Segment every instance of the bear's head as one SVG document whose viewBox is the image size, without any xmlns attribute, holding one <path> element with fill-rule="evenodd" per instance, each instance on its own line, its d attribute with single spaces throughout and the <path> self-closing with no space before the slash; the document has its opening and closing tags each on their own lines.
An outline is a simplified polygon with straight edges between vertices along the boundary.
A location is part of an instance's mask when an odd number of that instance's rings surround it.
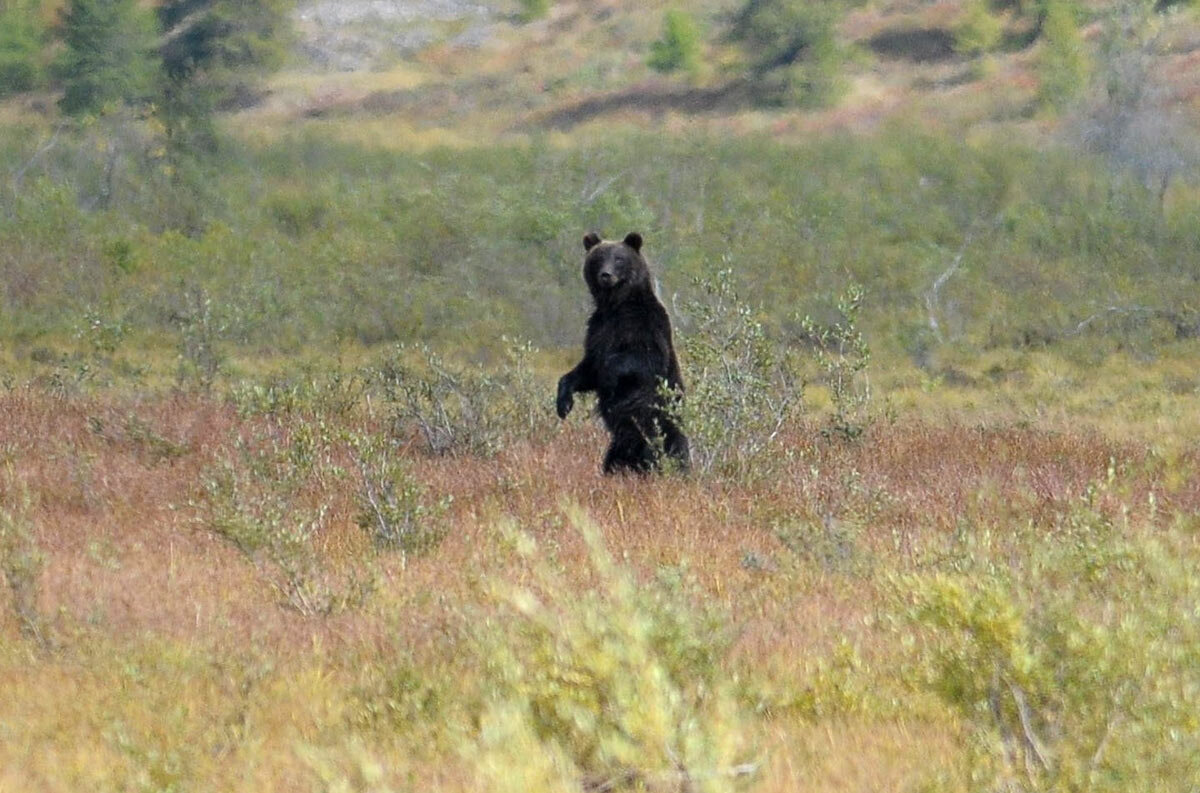
<svg viewBox="0 0 1200 793">
<path fill-rule="evenodd" d="M 583 240 L 586 253 L 583 274 L 590 292 L 597 303 L 610 302 L 634 291 L 652 288 L 649 267 L 641 254 L 642 238 L 640 234 L 631 231 L 622 241 L 604 241 L 594 232 L 589 232 Z"/>
</svg>

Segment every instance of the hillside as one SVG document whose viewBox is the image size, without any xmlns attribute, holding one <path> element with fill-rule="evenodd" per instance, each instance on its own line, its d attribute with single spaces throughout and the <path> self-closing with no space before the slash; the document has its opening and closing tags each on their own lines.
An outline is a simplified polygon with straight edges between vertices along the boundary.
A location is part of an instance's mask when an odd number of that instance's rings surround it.
<svg viewBox="0 0 1200 793">
<path fill-rule="evenodd" d="M 959 2 L 883 2 L 849 10 L 836 27 L 838 46 L 844 50 L 838 97 L 826 108 L 774 108 L 757 101 L 744 85 L 746 56 L 727 35 L 740 3 L 700 2 L 686 6 L 703 36 L 699 69 L 681 76 L 656 74 L 646 63 L 671 3 L 626 3 L 598 1 L 553 3 L 545 18 L 522 23 L 515 7 L 470 3 L 313 3 L 299 8 L 300 57 L 274 80 L 264 105 L 245 113 L 247 127 L 264 120 L 316 125 L 384 145 L 487 140 L 593 125 L 626 124 L 675 132 L 701 129 L 724 133 L 762 132 L 786 140 L 834 131 L 868 132 L 896 118 L 940 129 L 990 131 L 1001 128 L 1038 143 L 1059 129 L 1062 119 L 1040 108 L 1036 21 L 1015 5 L 994 14 L 995 42 L 983 53 L 972 50 L 966 33 L 972 6 Z M 1190 125 L 1200 111 L 1200 27 L 1189 12 L 1171 11 L 1138 46 L 1147 62 L 1136 67 L 1153 77 L 1153 108 Z M 1101 45 L 1111 4 L 1079 5 L 1080 32 L 1098 70 L 1107 68 Z"/>
</svg>

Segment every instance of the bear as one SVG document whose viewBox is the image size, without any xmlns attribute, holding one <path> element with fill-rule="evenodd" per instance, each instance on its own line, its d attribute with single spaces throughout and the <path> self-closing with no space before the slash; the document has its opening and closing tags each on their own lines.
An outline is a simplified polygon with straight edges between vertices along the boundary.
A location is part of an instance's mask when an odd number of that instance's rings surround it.
<svg viewBox="0 0 1200 793">
<path fill-rule="evenodd" d="M 672 338 L 672 327 L 666 310 L 654 292 L 650 271 L 642 254 L 643 238 L 633 231 L 619 241 L 606 241 L 593 231 L 583 238 L 585 253 L 583 276 L 595 307 L 587 322 L 583 359 L 558 381 L 556 410 L 559 417 L 565 419 L 574 405 L 574 393 L 596 392 L 599 411 L 611 440 L 602 465 L 606 474 L 624 472 L 647 473 L 661 469 L 661 452 L 673 459 L 680 470 L 688 470 L 690 458 L 688 441 L 668 404 L 670 398 L 661 385 L 682 398 L 684 385 Z"/>
</svg>

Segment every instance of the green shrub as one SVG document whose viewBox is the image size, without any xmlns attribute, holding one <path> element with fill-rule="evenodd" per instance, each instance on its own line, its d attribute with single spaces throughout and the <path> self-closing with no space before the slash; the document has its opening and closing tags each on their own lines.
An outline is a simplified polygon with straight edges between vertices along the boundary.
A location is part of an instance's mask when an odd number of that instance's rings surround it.
<svg viewBox="0 0 1200 793">
<path fill-rule="evenodd" d="M 499 585 L 498 592 L 507 613 L 502 628 L 484 636 L 481 648 L 489 669 L 478 732 L 465 751 L 476 767 L 482 789 L 524 791 L 676 789 L 683 786 L 696 791 L 729 791 L 756 767 L 745 762 L 755 733 L 748 713 L 742 709 L 718 663 L 730 641 L 719 615 L 692 607 L 677 578 L 646 585 L 616 563 L 603 546 L 598 529 L 576 508 L 568 514 L 587 542 L 596 586 L 577 596 L 568 596 L 559 574 L 538 551 L 530 537 L 514 533 L 511 540 L 534 567 L 529 585 Z"/>
<path fill-rule="evenodd" d="M 970 729 L 969 774 L 977 789 L 1129 791 L 1156 791 L 1168 779 L 1186 789 L 1200 784 L 1200 744 L 1193 740 L 1200 701 L 1200 619 L 1194 607 L 1199 589 L 1193 574 L 1195 554 L 1183 531 L 1136 525 L 1099 507 L 1113 485 L 1110 479 L 1091 489 L 1049 530 L 1040 527 L 1019 533 L 1021 562 L 994 562 L 973 552 L 959 561 L 959 572 L 907 577 L 900 582 L 909 620 L 916 630 L 917 681 L 959 714 Z"/>
<path fill-rule="evenodd" d="M 39 18 L 39 4 L 33 0 L 22 2 L 12 2 L 0 7 L 0 97 L 33 89 L 39 86 L 44 78 L 42 56 L 45 33 Z"/>
<path fill-rule="evenodd" d="M 340 477 L 341 471 L 331 461 L 333 442 L 325 423 L 295 420 L 287 424 L 271 423 L 257 431 L 237 436 L 232 447 L 201 475 L 201 496 L 192 506 L 198 510 L 201 527 L 235 547 L 280 597 L 280 603 L 306 616 L 322 616 L 361 604 L 376 585 L 371 571 L 338 570 L 321 554 L 315 544 L 326 524 L 327 506 L 314 504 L 313 490 L 325 479 Z"/>
<path fill-rule="evenodd" d="M 375 372 L 390 412 L 393 431 L 400 438 L 416 430 L 431 454 L 493 455 L 515 440 L 547 437 L 557 425 L 549 403 L 552 386 L 535 377 L 530 367 L 530 358 L 537 351 L 530 345 L 507 340 L 506 365 L 495 371 L 483 366 L 455 366 L 426 346 L 398 347 Z"/>
<path fill-rule="evenodd" d="M 1044 106 L 1053 110 L 1061 110 L 1081 95 L 1087 85 L 1089 63 L 1076 18 L 1076 11 L 1070 0 L 1047 0 L 1042 31 L 1042 40 L 1037 62 L 1039 85 L 1038 98 Z"/>
<path fill-rule="evenodd" d="M 700 50 L 702 40 L 700 30 L 692 16 L 679 8 L 671 8 L 664 14 L 662 36 L 651 44 L 651 55 L 647 65 L 657 71 L 667 73 L 675 71 L 695 72 L 699 66 Z"/>
<path fill-rule="evenodd" d="M 818 362 L 823 374 L 823 382 L 828 386 L 832 407 L 827 427 L 823 432 L 824 436 L 853 441 L 865 432 L 870 422 L 871 387 L 866 372 L 871 356 L 869 347 L 858 325 L 858 316 L 864 296 L 863 288 L 855 283 L 839 298 L 837 308 L 842 320 L 831 326 L 820 327 L 808 316 L 801 323 L 806 336 L 814 343 Z"/>
<path fill-rule="evenodd" d="M 1003 35 L 1003 23 L 991 10 L 988 0 L 970 0 L 966 3 L 963 15 L 955 29 L 954 34 L 956 51 L 969 57 L 978 57 L 993 51 L 999 44 Z"/>
<path fill-rule="evenodd" d="M 548 14 L 553 0 L 519 0 L 520 9 L 519 18 L 524 22 L 530 22 L 542 18 Z"/>
<path fill-rule="evenodd" d="M 735 16 L 729 37 L 740 44 L 748 57 L 751 74 L 766 100 L 808 107 L 819 107 L 833 103 L 842 91 L 841 69 L 846 55 L 837 38 L 837 28 L 844 6 L 834 0 L 749 0 Z"/>
<path fill-rule="evenodd" d="M 700 473 L 718 473 L 731 476 L 769 476 L 785 456 L 779 433 L 802 412 L 803 389 L 795 353 L 768 336 L 757 309 L 744 301 L 735 290 L 732 268 L 724 267 L 712 276 L 696 279 L 699 296 L 685 305 L 678 339 L 687 394 L 678 409 L 680 420 L 691 441 L 694 469 Z"/>
<path fill-rule="evenodd" d="M 445 516 L 452 499 L 448 496 L 436 501 L 430 499 L 425 488 L 412 474 L 409 466 L 401 457 L 395 440 L 376 436 L 355 434 L 349 440 L 350 452 L 359 473 L 359 509 L 356 520 L 380 547 L 401 551 L 406 557 L 427 552 L 441 542 L 448 530 Z"/>
<path fill-rule="evenodd" d="M 99 112 L 112 103 L 139 103 L 149 99 L 154 77 L 154 61 L 152 55 L 155 32 L 152 16 L 135 0 L 70 0 L 62 16 L 61 34 L 66 47 L 56 67 L 57 74 L 63 82 L 64 92 L 59 104 L 65 114 L 76 115 Z"/>
<path fill-rule="evenodd" d="M 13 611 L 17 619 L 21 634 L 45 645 L 47 638 L 37 601 L 41 574 L 45 564 L 45 557 L 39 547 L 28 520 L 31 505 L 28 490 L 17 486 L 10 470 L 5 479 L 9 505 L 0 509 L 0 570 L 9 591 Z"/>
</svg>

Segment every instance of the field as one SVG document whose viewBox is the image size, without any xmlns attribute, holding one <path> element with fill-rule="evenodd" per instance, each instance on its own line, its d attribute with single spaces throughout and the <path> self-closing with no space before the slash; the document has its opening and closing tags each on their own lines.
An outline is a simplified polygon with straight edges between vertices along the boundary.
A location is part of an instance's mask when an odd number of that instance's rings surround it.
<svg viewBox="0 0 1200 793">
<path fill-rule="evenodd" d="M 747 103 L 730 77 L 732 45 L 711 35 L 704 67 L 685 78 L 650 75 L 644 60 L 667 6 L 563 2 L 526 25 L 507 6 L 386 3 L 388 29 L 355 16 L 360 4 L 303 4 L 295 54 L 248 106 L 220 114 L 220 147 L 203 157 L 167 152 L 153 118 L 122 110 L 67 125 L 44 88 L 0 102 L 0 793 L 7 791 L 822 791 L 1168 791 L 1200 788 L 1200 225 L 1200 193 L 1187 124 L 1156 127 L 1155 159 L 1081 144 L 1082 110 L 1037 110 L 1038 45 L 1010 45 L 984 61 L 936 48 L 966 11 L 958 3 L 863 5 L 846 14 L 838 34 L 852 44 L 841 99 L 820 109 Z M 606 477 L 599 472 L 606 436 L 585 399 L 566 422 L 553 416 L 554 380 L 576 361 L 588 308 L 580 240 L 592 228 L 614 237 L 638 229 L 675 328 L 690 396 L 683 412 L 695 451 L 691 473 Z M 1175 118 L 1194 119 L 1193 17 L 1180 12 L 1154 52 Z M 1096 5 L 1083 5 L 1081 30 L 1097 49 L 1104 23 Z M 735 4 L 695 3 L 694 14 L 712 29 Z"/>
</svg>

